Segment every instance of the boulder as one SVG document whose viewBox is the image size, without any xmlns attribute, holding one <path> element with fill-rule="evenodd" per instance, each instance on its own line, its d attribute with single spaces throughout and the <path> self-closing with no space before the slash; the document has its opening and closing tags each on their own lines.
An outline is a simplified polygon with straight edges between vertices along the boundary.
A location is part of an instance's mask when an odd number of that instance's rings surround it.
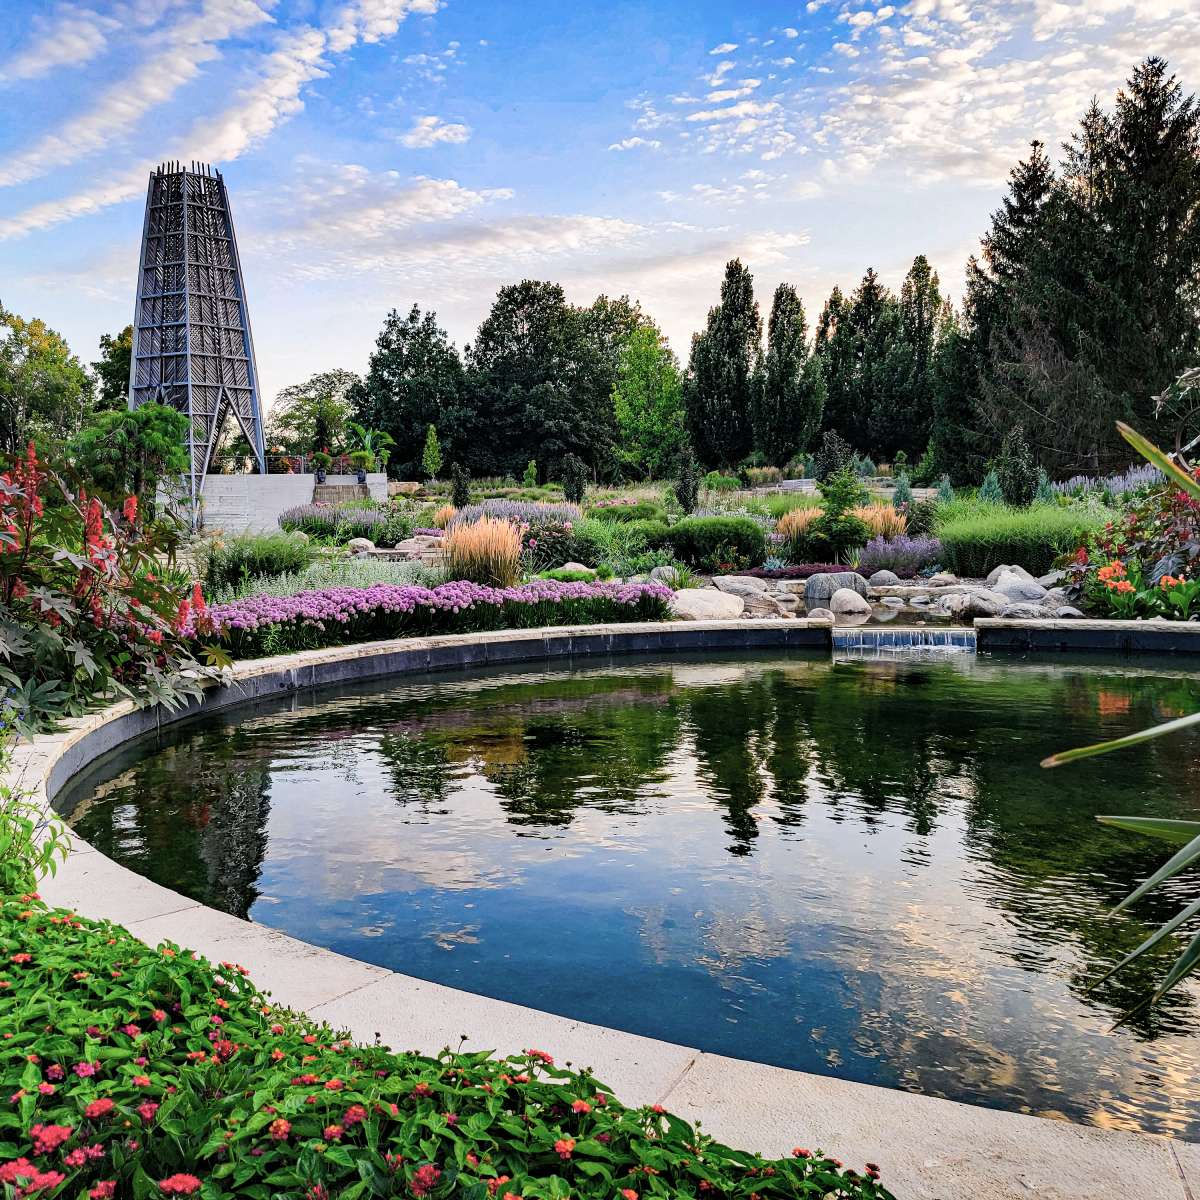
<svg viewBox="0 0 1200 1200">
<path fill-rule="evenodd" d="M 1052 589 L 1059 585 L 1066 577 L 1066 573 L 1061 570 L 1052 570 L 1037 579 L 1037 582 L 1048 589 Z"/>
<path fill-rule="evenodd" d="M 1085 615 L 1082 611 L 1075 607 L 1068 605 L 1062 605 L 1054 609 L 1054 613 L 1057 618 L 1064 619 L 1084 619 Z"/>
<path fill-rule="evenodd" d="M 374 552 L 376 548 L 375 544 L 370 539 L 363 537 L 356 537 L 351 539 L 347 544 L 347 550 L 353 555 L 357 555 L 368 554 Z"/>
<path fill-rule="evenodd" d="M 1047 595 L 1047 590 L 1033 579 L 1026 579 L 1012 572 L 1003 574 L 991 585 L 991 589 L 1007 597 L 1010 602 L 1040 603 Z"/>
<path fill-rule="evenodd" d="M 587 571 L 594 574 L 594 569 L 588 567 L 584 564 L 572 561 L 563 564 L 560 570 L 578 572 L 583 571 Z"/>
<path fill-rule="evenodd" d="M 399 552 L 415 556 L 419 556 L 432 550 L 441 548 L 444 539 L 425 535 L 416 535 L 397 543 L 394 549 Z"/>
<path fill-rule="evenodd" d="M 744 598 L 712 588 L 686 588 L 675 592 L 671 602 L 672 613 L 677 619 L 698 621 L 707 620 L 734 619 L 742 616 L 745 606 Z"/>
<path fill-rule="evenodd" d="M 785 612 L 793 612 L 799 609 L 801 602 L 800 598 L 792 593 L 782 592 L 770 593 L 770 599 Z"/>
<path fill-rule="evenodd" d="M 1051 608 L 1059 607 L 1068 605 L 1068 598 L 1065 589 L 1058 587 L 1050 587 L 1043 598 L 1042 603 Z"/>
<path fill-rule="evenodd" d="M 745 596 L 765 593 L 769 590 L 767 582 L 754 576 L 725 575 L 717 575 L 712 580 L 713 585 L 718 589 L 729 594 Z"/>
<path fill-rule="evenodd" d="M 847 615 L 870 614 L 872 610 L 868 601 L 857 591 L 850 587 L 843 587 L 834 592 L 829 601 L 829 609 L 836 615 Z"/>
<path fill-rule="evenodd" d="M 987 589 L 973 589 L 968 593 L 970 601 L 966 611 L 970 617 L 991 617 L 998 616 L 1009 604 L 1008 598 L 1001 593 Z"/>
<path fill-rule="evenodd" d="M 865 599 L 868 593 L 869 587 L 866 579 L 856 572 L 848 571 L 813 575 L 807 581 L 805 592 L 806 606 L 810 609 L 821 607 L 832 607 L 829 602 L 837 590 L 848 589 L 852 590 Z"/>
<path fill-rule="evenodd" d="M 893 572 L 885 569 L 881 569 L 873 573 L 868 580 L 869 584 L 874 587 L 887 586 L 895 586 L 901 584 L 900 577 Z"/>
<path fill-rule="evenodd" d="M 881 603 L 886 606 L 891 607 L 900 608 L 904 607 L 905 602 L 901 597 L 893 596 L 882 597 Z"/>
<path fill-rule="evenodd" d="M 993 588 L 1000 576 L 1007 573 L 1014 574 L 1023 579 L 1034 582 L 1038 582 L 1029 572 L 1019 565 L 1001 565 L 994 568 L 988 575 L 986 581 L 987 587 Z"/>
<path fill-rule="evenodd" d="M 773 596 L 765 592 L 750 592 L 741 596 L 745 606 L 745 613 L 761 617 L 779 617 L 784 615 L 785 609 Z"/>
<path fill-rule="evenodd" d="M 834 621 L 834 614 L 829 610 L 825 608 L 817 608 L 806 613 L 808 620 L 819 621 L 823 621 L 831 623 Z"/>
<path fill-rule="evenodd" d="M 420 482 L 408 481 L 389 481 L 387 485 L 387 493 L 389 497 L 396 496 L 410 496 L 419 494 L 423 490 L 423 486 Z"/>
<path fill-rule="evenodd" d="M 957 585 L 959 581 L 957 576 L 949 572 L 939 572 L 929 578 L 928 582 L 930 586 L 937 587 L 945 587 Z"/>
<path fill-rule="evenodd" d="M 777 592 L 784 593 L 788 593 L 798 597 L 805 595 L 808 581 L 805 579 L 783 579 L 773 581 Z"/>
<path fill-rule="evenodd" d="M 1042 605 L 1031 603 L 1011 603 L 1004 608 L 999 615 L 1006 619 L 1052 619 L 1055 615 L 1054 611 Z"/>
<path fill-rule="evenodd" d="M 304 543 L 308 543 L 310 539 L 308 534 L 300 530 L 292 530 L 289 536 L 294 540 Z"/>
<path fill-rule="evenodd" d="M 652 581 L 661 583 L 669 587 L 677 586 L 681 578 L 678 568 L 668 565 L 660 565 L 652 568 L 650 574 Z"/>
</svg>

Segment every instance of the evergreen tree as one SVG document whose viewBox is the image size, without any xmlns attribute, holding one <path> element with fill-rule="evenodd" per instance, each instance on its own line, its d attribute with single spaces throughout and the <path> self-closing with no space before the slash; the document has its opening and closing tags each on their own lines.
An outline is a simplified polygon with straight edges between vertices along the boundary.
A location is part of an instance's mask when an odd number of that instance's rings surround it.
<svg viewBox="0 0 1200 1200">
<path fill-rule="evenodd" d="M 471 452 L 481 431 L 459 357 L 433 312 L 422 313 L 415 303 L 404 317 L 395 310 L 389 312 L 370 358 L 366 378 L 350 391 L 349 398 L 355 419 L 366 427 L 383 430 L 394 439 L 393 468 L 400 478 L 418 478 L 420 470 L 428 425 L 437 424 L 442 455 L 461 461 Z"/>
<path fill-rule="evenodd" d="M 680 454 L 678 476 L 674 486 L 674 494 L 685 515 L 690 515 L 697 508 L 701 480 L 699 466 L 690 444 L 685 444 Z"/>
<path fill-rule="evenodd" d="M 710 309 L 705 330 L 693 336 L 686 391 L 688 430 L 704 461 L 724 468 L 736 464 L 750 451 L 753 439 L 751 419 L 761 357 L 762 324 L 758 306 L 754 299 L 751 273 L 736 259 L 727 264 L 719 305 Z"/>
<path fill-rule="evenodd" d="M 467 507 L 470 503 L 470 492 L 471 474 L 462 464 L 455 462 L 451 468 L 451 503 L 455 508 L 460 509 Z"/>
<path fill-rule="evenodd" d="M 562 482 L 564 498 L 570 503 L 581 505 L 585 496 L 587 481 L 587 473 L 585 465 L 576 455 L 569 453 L 563 458 L 562 471 Z"/>
<path fill-rule="evenodd" d="M 820 427 L 825 400 L 825 385 L 820 361 L 808 351 L 807 324 L 802 302 L 792 285 L 780 284 L 775 292 L 768 324 L 768 345 L 760 387 L 756 389 L 753 416 L 754 447 L 769 464 L 785 464 L 796 454 L 805 450 Z"/>
</svg>

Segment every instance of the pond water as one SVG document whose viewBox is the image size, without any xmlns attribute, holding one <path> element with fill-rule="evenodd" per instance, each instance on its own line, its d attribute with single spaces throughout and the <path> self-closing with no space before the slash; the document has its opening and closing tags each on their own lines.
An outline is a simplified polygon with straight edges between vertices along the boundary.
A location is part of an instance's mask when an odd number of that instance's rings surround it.
<svg viewBox="0 0 1200 1200">
<path fill-rule="evenodd" d="M 1172 949 L 1090 993 L 1086 987 L 1191 895 L 1192 880 L 1178 881 L 1114 920 L 1106 911 L 1171 852 L 1168 845 L 1098 826 L 1097 812 L 1200 817 L 1193 740 L 1183 736 L 1049 773 L 1037 767 L 1043 755 L 1194 710 L 1200 679 L 1168 666 L 1068 662 L 1047 666 L 957 656 L 943 661 L 840 662 L 799 654 L 626 660 L 561 669 L 444 676 L 317 692 L 202 720 L 116 752 L 77 779 L 59 803 L 81 834 L 116 861 L 198 900 L 382 966 L 460 988 L 737 1057 L 1038 1114 L 1200 1137 L 1200 987 L 1190 986 L 1120 1029 L 1113 1023 L 1164 971 Z"/>
</svg>

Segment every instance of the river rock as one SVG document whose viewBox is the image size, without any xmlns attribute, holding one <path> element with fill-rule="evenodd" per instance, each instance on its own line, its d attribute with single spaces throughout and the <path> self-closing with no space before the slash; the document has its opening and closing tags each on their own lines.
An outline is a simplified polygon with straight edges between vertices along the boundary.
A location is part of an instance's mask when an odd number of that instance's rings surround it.
<svg viewBox="0 0 1200 1200">
<path fill-rule="evenodd" d="M 766 581 L 752 576 L 726 575 L 718 575 L 713 578 L 712 583 L 720 591 L 735 595 L 747 596 L 765 593 L 769 590 Z"/>
<path fill-rule="evenodd" d="M 829 609 L 823 608 L 817 608 L 806 613 L 809 620 L 830 622 L 831 624 L 834 620 L 834 614 Z"/>
<path fill-rule="evenodd" d="M 677 619 L 695 621 L 729 619 L 741 617 L 745 608 L 745 603 L 742 597 L 711 588 L 686 588 L 675 592 L 671 602 L 672 612 Z"/>
<path fill-rule="evenodd" d="M 905 604 L 904 598 L 894 596 L 887 596 L 882 598 L 881 603 L 888 607 L 902 608 Z"/>
<path fill-rule="evenodd" d="M 376 550 L 376 546 L 370 539 L 363 537 L 356 537 L 351 539 L 347 544 L 347 550 L 353 555 L 357 555 L 368 554 Z"/>
<path fill-rule="evenodd" d="M 1073 606 L 1067 605 L 1061 605 L 1054 610 L 1056 617 L 1062 619 L 1084 619 L 1085 615 L 1082 611 Z"/>
<path fill-rule="evenodd" d="M 873 573 L 868 580 L 869 584 L 874 587 L 887 586 L 895 586 L 901 584 L 900 577 L 890 570 L 882 569 Z"/>
<path fill-rule="evenodd" d="M 991 617 L 998 616 L 1009 604 L 1009 600 L 1004 594 L 988 589 L 972 589 L 968 594 L 971 599 L 966 612 L 972 617 Z"/>
<path fill-rule="evenodd" d="M 1012 602 L 1040 603 L 1047 595 L 1047 590 L 1033 579 L 1026 579 L 1012 572 L 1003 574 L 991 585 L 991 589 L 1005 596 Z"/>
<path fill-rule="evenodd" d="M 959 581 L 957 576 L 949 572 L 939 572 L 929 578 L 928 582 L 930 586 L 937 587 L 944 587 L 957 585 Z"/>
<path fill-rule="evenodd" d="M 1031 603 L 1019 602 L 1012 603 L 1005 607 L 999 615 L 1006 619 L 1051 619 L 1055 617 L 1054 611 L 1042 605 Z"/>
<path fill-rule="evenodd" d="M 836 615 L 845 615 L 868 614 L 872 611 L 869 602 L 857 591 L 850 587 L 844 587 L 836 590 L 832 595 L 829 601 L 829 608 Z"/>
<path fill-rule="evenodd" d="M 1002 565 L 994 568 L 988 575 L 986 579 L 987 588 L 993 588 L 1000 577 L 1005 574 L 1014 574 L 1023 579 L 1034 582 L 1038 582 L 1026 569 L 1018 565 Z"/>
<path fill-rule="evenodd" d="M 852 590 L 865 600 L 869 589 L 868 582 L 862 575 L 852 571 L 812 575 L 808 580 L 805 594 L 806 604 L 809 609 L 820 607 L 832 607 L 830 600 L 836 592 L 843 589 Z"/>
</svg>

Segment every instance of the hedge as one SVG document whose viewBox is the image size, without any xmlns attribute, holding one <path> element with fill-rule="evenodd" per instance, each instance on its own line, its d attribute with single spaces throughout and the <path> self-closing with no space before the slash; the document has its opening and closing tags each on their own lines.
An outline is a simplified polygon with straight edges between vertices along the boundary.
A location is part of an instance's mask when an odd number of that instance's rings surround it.
<svg viewBox="0 0 1200 1200">
<path fill-rule="evenodd" d="M 149 949 L 120 926 L 46 908 L 34 894 L 0 900 L 0 1088 L 0 1181 L 18 1195 L 141 1199 L 169 1196 L 332 1199 L 396 1196 L 490 1200 L 628 1200 L 660 1196 L 850 1198 L 880 1200 L 889 1196 L 870 1165 L 860 1174 L 805 1148 L 774 1162 L 723 1146 L 659 1106 L 628 1108 L 588 1072 L 563 1069 L 536 1047 L 503 1059 L 484 1053 L 396 1054 L 377 1044 L 367 1045 L 273 1004 L 235 963 L 211 963 L 171 942 Z"/>
<path fill-rule="evenodd" d="M 727 567 L 741 569 L 762 565 L 766 556 L 766 535 L 761 525 L 751 519 L 743 517 L 690 517 L 680 521 L 669 530 L 668 543 L 678 559 L 688 565 L 704 570 L 718 570 Z"/>
</svg>

